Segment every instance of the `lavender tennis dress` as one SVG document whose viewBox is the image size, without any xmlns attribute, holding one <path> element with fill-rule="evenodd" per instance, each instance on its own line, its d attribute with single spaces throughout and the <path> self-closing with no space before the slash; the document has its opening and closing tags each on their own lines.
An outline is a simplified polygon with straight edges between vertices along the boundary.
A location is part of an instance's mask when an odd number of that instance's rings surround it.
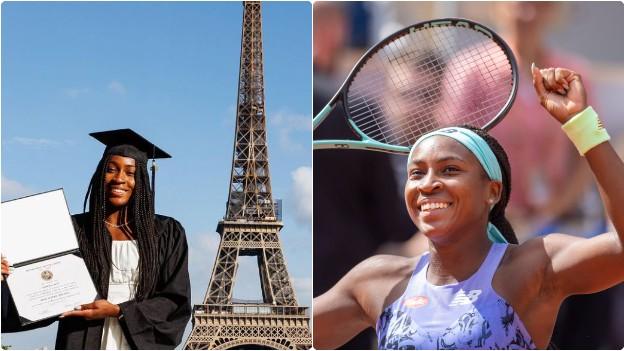
<svg viewBox="0 0 624 351">
<path fill-rule="evenodd" d="M 492 279 L 508 245 L 506 244 L 492 244 L 489 253 L 477 272 L 465 281 L 441 286 L 433 285 L 427 282 L 426 275 L 430 257 L 429 253 L 423 254 L 414 271 L 406 289 L 401 297 L 383 310 L 377 322 L 378 349 L 535 349 L 536 347 L 526 328 L 510 304 L 497 294 L 492 287 Z"/>
</svg>

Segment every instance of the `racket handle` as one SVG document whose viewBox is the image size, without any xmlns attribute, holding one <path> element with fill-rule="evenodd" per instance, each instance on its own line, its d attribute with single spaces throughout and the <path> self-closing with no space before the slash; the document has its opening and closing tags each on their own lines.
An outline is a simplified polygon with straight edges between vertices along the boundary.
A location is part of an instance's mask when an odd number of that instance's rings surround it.
<svg viewBox="0 0 624 351">
<path fill-rule="evenodd" d="M 330 103 L 325 106 L 313 119 L 313 130 L 315 130 L 316 129 L 318 125 L 320 125 L 333 109 L 334 106 Z"/>
</svg>

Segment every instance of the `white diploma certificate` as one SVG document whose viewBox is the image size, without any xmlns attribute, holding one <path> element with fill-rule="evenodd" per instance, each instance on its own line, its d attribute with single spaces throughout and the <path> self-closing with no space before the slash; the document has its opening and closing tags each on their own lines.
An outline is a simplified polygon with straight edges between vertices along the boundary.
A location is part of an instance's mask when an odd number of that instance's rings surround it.
<svg viewBox="0 0 624 351">
<path fill-rule="evenodd" d="M 14 266 L 14 271 L 7 279 L 8 286 L 23 324 L 53 317 L 70 310 L 79 305 L 93 302 L 98 295 L 83 259 L 73 254 L 79 252 L 77 240 L 63 191 L 60 189 L 2 203 L 2 252 Z"/>
<path fill-rule="evenodd" d="M 92 280 L 82 259 L 72 254 L 68 254 L 56 258 L 45 260 L 15 268 L 8 281 L 13 298 L 21 319 L 26 323 L 45 319 L 72 310 L 77 306 L 94 301 L 97 294 L 93 286 Z"/>
</svg>

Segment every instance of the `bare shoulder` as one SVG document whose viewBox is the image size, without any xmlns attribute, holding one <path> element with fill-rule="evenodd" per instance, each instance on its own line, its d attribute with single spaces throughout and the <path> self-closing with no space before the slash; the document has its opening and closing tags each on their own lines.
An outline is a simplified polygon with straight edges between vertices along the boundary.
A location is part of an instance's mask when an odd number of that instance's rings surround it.
<svg viewBox="0 0 624 351">
<path fill-rule="evenodd" d="M 523 291 L 525 296 L 532 296 L 534 299 L 538 294 L 551 293 L 554 286 L 549 286 L 549 281 L 545 278 L 551 273 L 553 253 L 565 246 L 578 240 L 583 240 L 583 238 L 557 233 L 551 234 L 530 239 L 523 243 L 518 245 L 510 245 L 504 257 L 500 267 L 504 276 L 515 276 L 514 280 Z M 508 286 L 515 285 L 508 282 Z"/>
<path fill-rule="evenodd" d="M 352 292 L 353 296 L 364 311 L 371 325 L 373 325 L 384 308 L 395 300 L 399 298 L 405 289 L 413 271 L 417 263 L 421 256 L 408 258 L 404 257 L 389 255 L 378 255 L 369 258 L 363 261 L 351 270 L 345 277 L 342 282 L 346 284 Z"/>
<path fill-rule="evenodd" d="M 543 270 L 548 263 L 549 259 L 549 254 L 553 249 L 553 247 L 561 245 L 561 240 L 565 241 L 568 236 L 561 234 L 550 234 L 550 235 L 532 238 L 521 244 L 515 245 L 510 245 L 501 263 L 501 268 L 509 271 L 514 274 L 520 274 L 521 272 L 528 273 L 538 270 Z"/>
<path fill-rule="evenodd" d="M 584 239 L 570 235 L 557 233 L 550 234 L 530 239 L 523 243 L 518 245 L 511 245 L 506 256 L 507 263 L 524 263 L 524 261 L 531 260 L 533 261 L 540 258 L 545 259 L 549 258 L 549 254 L 561 247 L 570 243 L 571 242 Z"/>
<path fill-rule="evenodd" d="M 352 269 L 348 274 L 353 276 L 354 279 L 365 281 L 369 281 L 379 279 L 386 280 L 394 277 L 399 278 L 405 275 L 409 275 L 413 269 L 420 256 L 407 258 L 407 257 L 388 255 L 375 255 L 361 262 Z"/>
<path fill-rule="evenodd" d="M 584 238 L 579 237 L 566 234 L 556 233 L 550 234 L 530 239 L 519 245 L 511 245 L 506 258 L 508 263 L 521 264 L 529 260 L 535 263 L 547 261 L 552 255 L 552 254 L 561 248 L 575 242 L 584 240 Z"/>
</svg>

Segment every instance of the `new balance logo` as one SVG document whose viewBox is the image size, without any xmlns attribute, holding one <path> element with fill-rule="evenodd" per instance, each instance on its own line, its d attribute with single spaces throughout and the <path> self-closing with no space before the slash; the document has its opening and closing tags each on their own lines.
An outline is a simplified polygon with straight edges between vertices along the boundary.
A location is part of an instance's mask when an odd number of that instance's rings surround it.
<svg viewBox="0 0 624 351">
<path fill-rule="evenodd" d="M 463 291 L 458 292 L 456 296 L 454 298 L 449 305 L 449 307 L 451 307 L 463 305 L 467 305 L 473 303 L 477 301 L 478 297 L 482 292 L 481 290 L 472 290 L 467 293 L 467 294 Z"/>
</svg>

